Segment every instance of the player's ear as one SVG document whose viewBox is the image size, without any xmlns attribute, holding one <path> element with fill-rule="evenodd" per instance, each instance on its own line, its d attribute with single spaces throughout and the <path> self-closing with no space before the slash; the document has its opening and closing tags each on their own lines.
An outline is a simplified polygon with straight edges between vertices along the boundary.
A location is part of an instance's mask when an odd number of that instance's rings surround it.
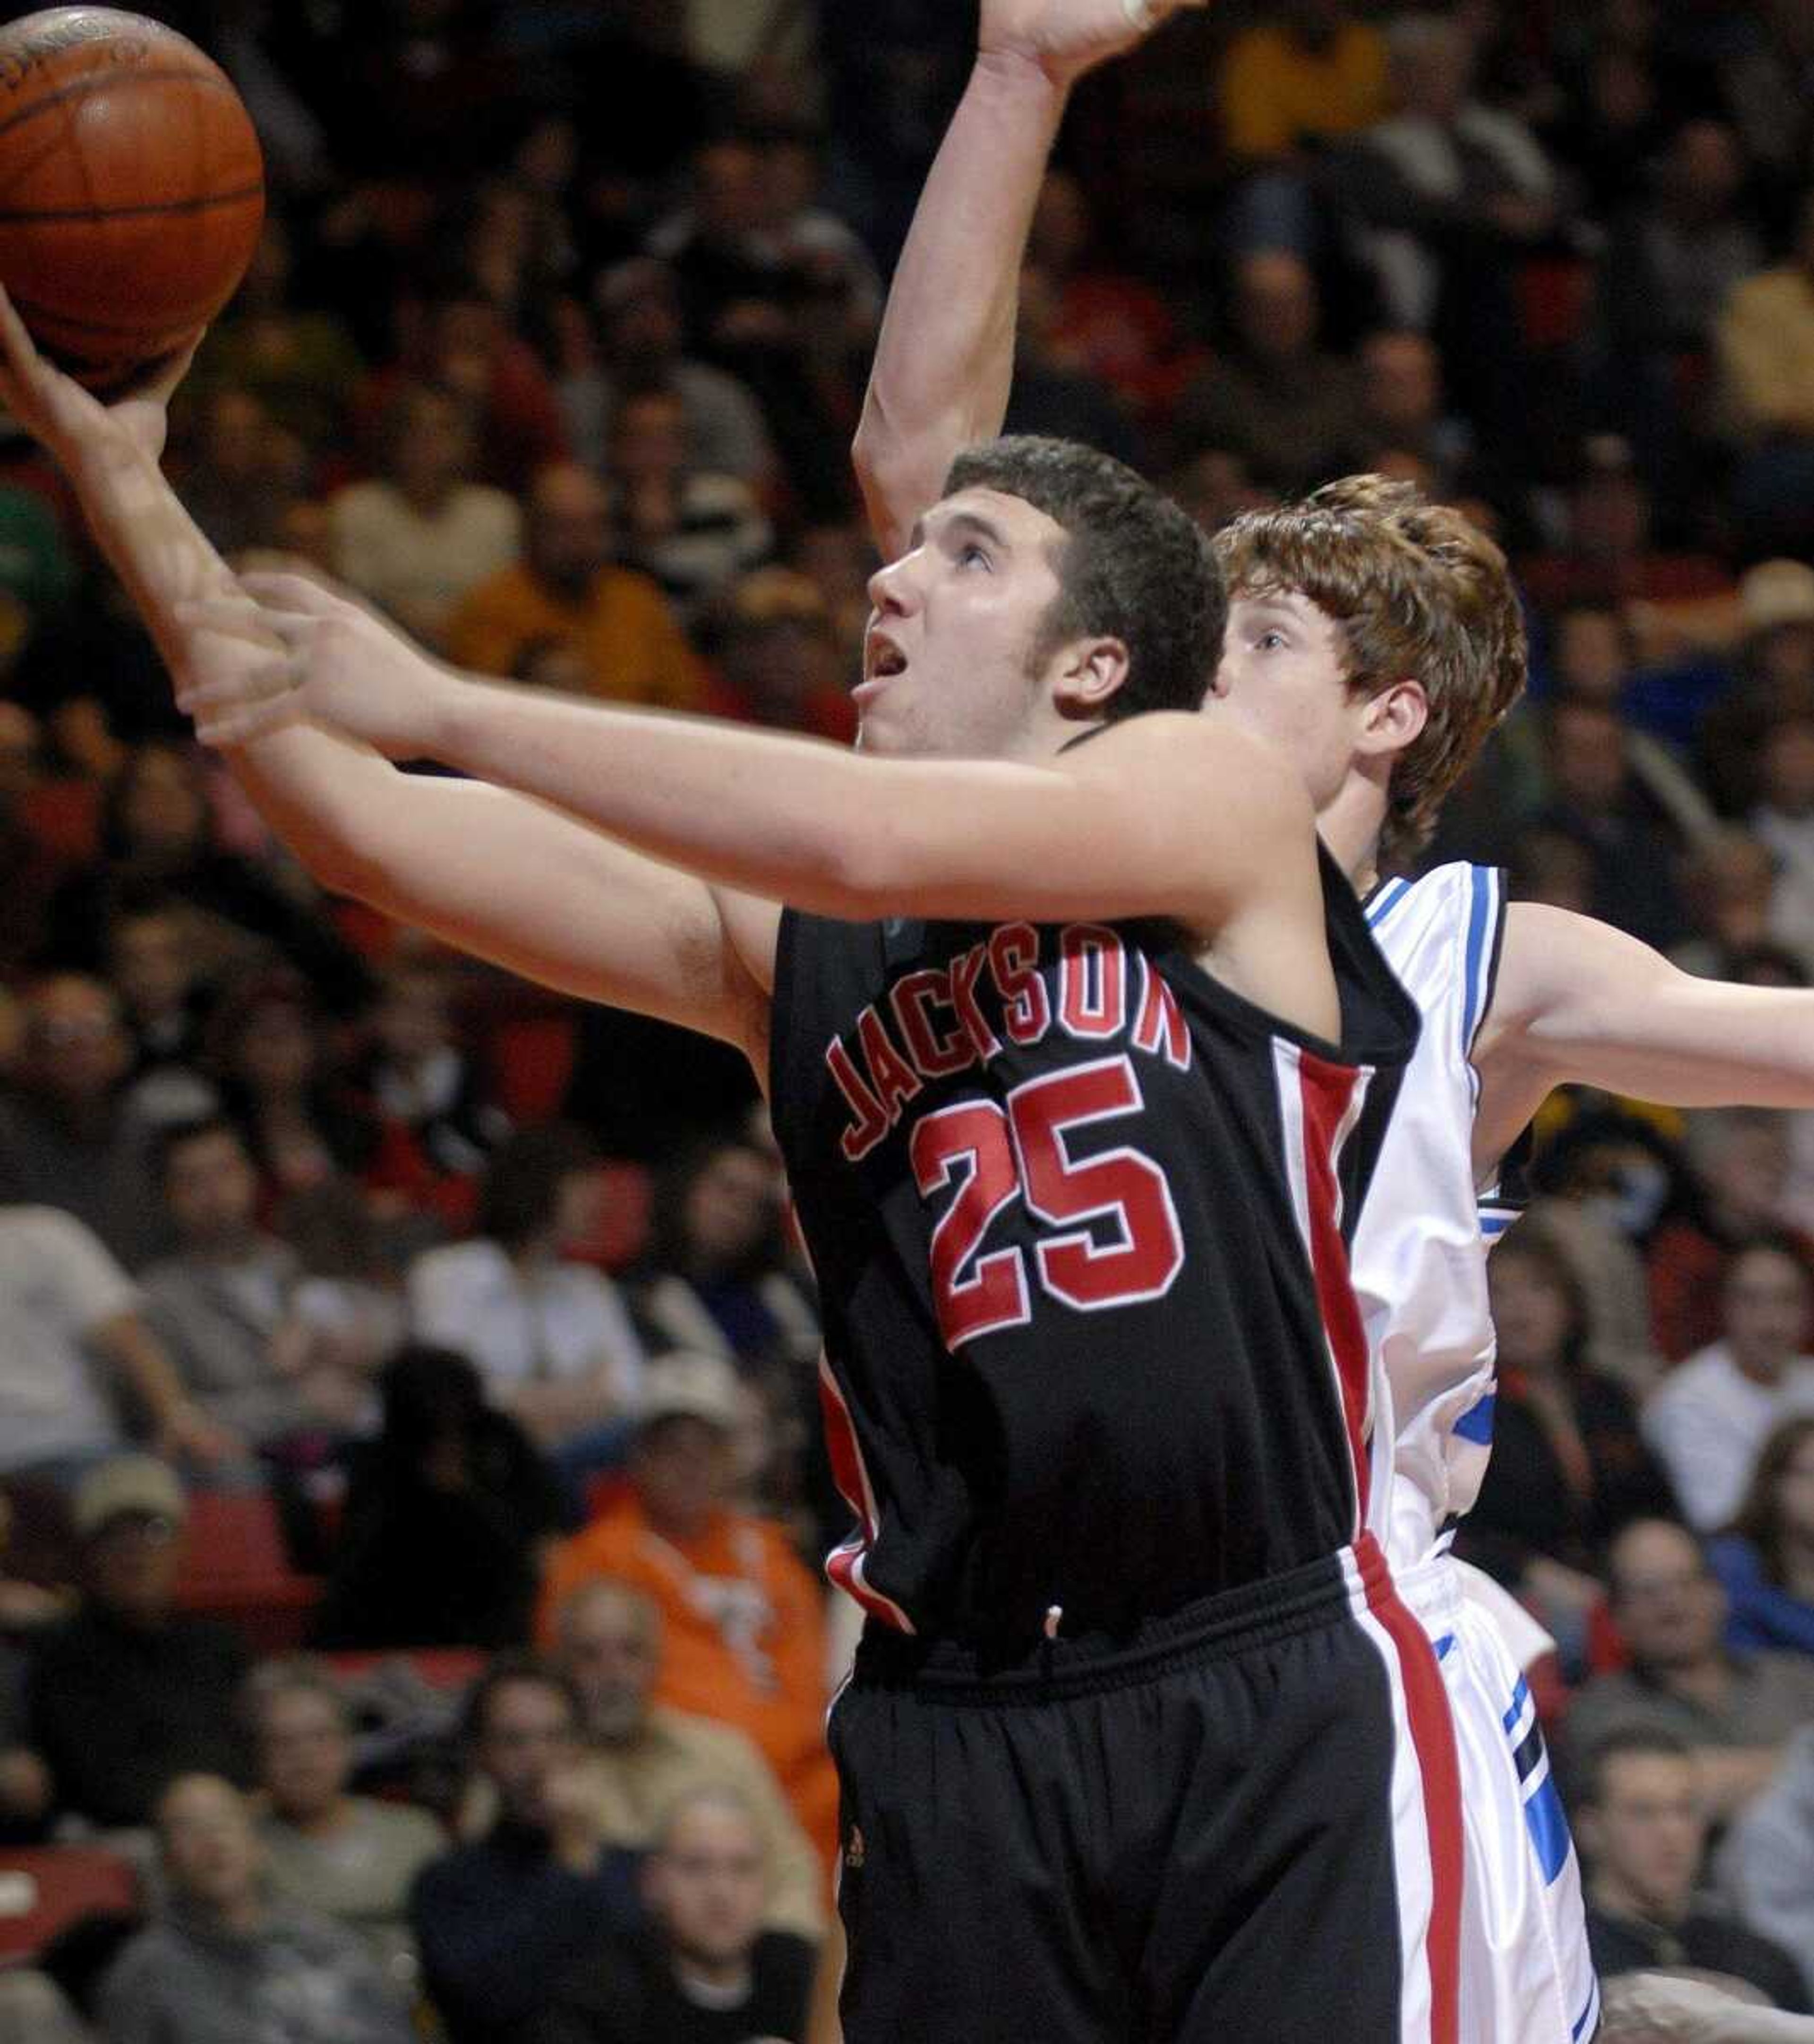
<svg viewBox="0 0 1814 2044">
<path fill-rule="evenodd" d="M 1062 652 L 1055 688 L 1055 701 L 1062 715 L 1082 720 L 1093 720 L 1104 715 L 1109 701 L 1127 682 L 1130 656 L 1124 642 L 1117 638 L 1107 637 L 1076 640 Z"/>
<path fill-rule="evenodd" d="M 1394 755 L 1405 751 L 1424 730 L 1429 718 L 1429 701 L 1422 684 L 1408 677 L 1391 684 L 1370 698 L 1365 705 L 1359 740 L 1361 750 L 1379 755 Z"/>
</svg>

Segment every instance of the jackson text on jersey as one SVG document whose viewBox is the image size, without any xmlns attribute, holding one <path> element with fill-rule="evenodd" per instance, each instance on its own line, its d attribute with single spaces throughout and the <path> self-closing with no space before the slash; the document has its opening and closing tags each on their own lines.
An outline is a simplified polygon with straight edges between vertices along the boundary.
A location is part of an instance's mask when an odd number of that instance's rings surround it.
<svg viewBox="0 0 1814 2044">
<path fill-rule="evenodd" d="M 1164 1059 L 1179 1072 L 1191 1068 L 1191 1037 L 1174 993 L 1142 951 L 1129 949 L 1116 930 L 1086 922 L 1044 929 L 1024 921 L 1003 924 L 944 966 L 910 971 L 894 982 L 886 998 L 864 1006 L 853 1026 L 831 1039 L 824 1054 L 826 1066 L 851 1113 L 840 1143 L 846 1159 L 857 1163 L 886 1137 L 927 1084 L 990 1064 L 1008 1042 L 1023 1049 L 1041 1043 L 1055 1028 L 1076 1041 L 1110 1043 L 1125 1038 L 1131 1048 Z M 1043 938 L 1056 944 L 1056 998 L 1041 974 Z"/>
</svg>

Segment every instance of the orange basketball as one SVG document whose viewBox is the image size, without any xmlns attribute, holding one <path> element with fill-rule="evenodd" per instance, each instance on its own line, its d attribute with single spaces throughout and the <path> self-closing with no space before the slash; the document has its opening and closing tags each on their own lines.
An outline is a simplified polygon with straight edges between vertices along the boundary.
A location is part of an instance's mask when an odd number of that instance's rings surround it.
<svg viewBox="0 0 1814 2044">
<path fill-rule="evenodd" d="M 95 390 L 122 389 L 141 367 L 179 348 L 219 311 L 236 290 L 259 236 L 263 207 L 263 159 L 255 131 L 235 88 L 221 69 L 190 40 L 156 21 L 116 9 L 79 5 L 39 11 L 0 27 L 0 279 L 44 351 Z"/>
</svg>

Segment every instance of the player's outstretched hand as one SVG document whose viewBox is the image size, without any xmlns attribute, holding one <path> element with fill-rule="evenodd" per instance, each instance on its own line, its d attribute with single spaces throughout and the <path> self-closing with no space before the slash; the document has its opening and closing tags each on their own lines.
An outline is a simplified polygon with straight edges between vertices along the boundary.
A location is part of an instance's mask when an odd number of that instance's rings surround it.
<svg viewBox="0 0 1814 2044">
<path fill-rule="evenodd" d="M 167 402 L 192 363 L 202 335 L 147 371 L 145 379 L 129 394 L 106 405 L 43 357 L 6 293 L 0 287 L 0 401 L 16 422 L 39 441 L 79 483 L 89 463 L 121 454 L 159 459 L 167 434 Z"/>
<path fill-rule="evenodd" d="M 217 678 L 197 682 L 179 694 L 178 707 L 194 720 L 198 738 L 217 749 L 237 747 L 304 720 L 362 740 L 393 759 L 417 759 L 432 754 L 438 720 L 461 685 L 456 677 L 356 602 L 309 577 L 290 573 L 259 573 L 240 578 L 242 596 L 190 602 L 179 607 L 180 620 L 191 632 L 220 633 L 266 649 L 275 637 L 282 650 L 248 663 L 214 663 Z"/>
<path fill-rule="evenodd" d="M 1092 67 L 1133 48 L 1157 26 L 1175 13 L 1208 5 L 1209 0 L 982 0 L 978 44 L 980 56 L 1016 58 L 1034 63 L 1057 83 L 1067 85 Z"/>
</svg>

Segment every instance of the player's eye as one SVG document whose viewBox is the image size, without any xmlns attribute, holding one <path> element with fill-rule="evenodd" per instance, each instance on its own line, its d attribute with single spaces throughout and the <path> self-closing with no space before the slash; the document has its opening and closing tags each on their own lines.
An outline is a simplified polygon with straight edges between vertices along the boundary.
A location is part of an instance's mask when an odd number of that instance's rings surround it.
<svg viewBox="0 0 1814 2044">
<path fill-rule="evenodd" d="M 961 567 L 979 565 L 986 569 L 991 566 L 990 556 L 985 548 L 972 541 L 960 548 L 957 558 L 958 565 Z"/>
<path fill-rule="evenodd" d="M 1268 629 L 1259 634 L 1255 642 L 1257 649 L 1265 651 L 1282 648 L 1287 644 L 1284 635 L 1276 629 Z"/>
</svg>

